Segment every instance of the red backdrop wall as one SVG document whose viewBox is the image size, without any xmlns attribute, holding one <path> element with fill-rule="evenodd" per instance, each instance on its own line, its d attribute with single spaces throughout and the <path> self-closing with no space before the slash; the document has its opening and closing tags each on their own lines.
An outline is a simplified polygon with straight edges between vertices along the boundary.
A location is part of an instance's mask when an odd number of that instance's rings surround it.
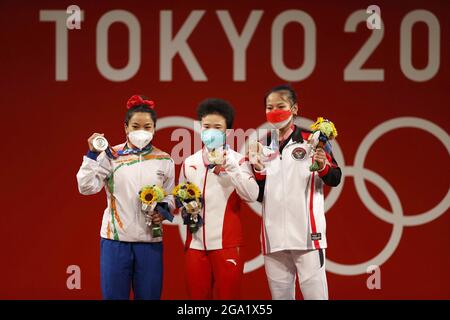
<svg viewBox="0 0 450 320">
<path fill-rule="evenodd" d="M 329 246 L 327 252 L 330 299 L 383 299 L 450 298 L 449 215 L 449 96 L 449 1 L 376 1 L 381 10 L 383 36 L 370 40 L 374 47 L 362 61 L 362 69 L 382 69 L 382 75 L 371 81 L 364 70 L 362 80 L 344 79 L 344 71 L 375 31 L 368 29 L 364 21 L 357 25 L 355 32 L 345 31 L 351 15 L 358 10 L 365 10 L 370 3 L 363 1 L 323 1 L 318 4 L 307 1 L 172 1 L 119 1 L 97 2 L 79 0 L 75 3 L 85 14 L 80 29 L 68 30 L 67 80 L 56 79 L 55 23 L 40 20 L 41 11 L 66 9 L 73 1 L 4 1 L 0 2 L 1 128 L 3 138 L 0 236 L 1 240 L 0 299 L 96 299 L 101 297 L 99 282 L 99 230 L 105 202 L 104 193 L 88 197 L 78 194 L 75 176 L 87 147 L 86 139 L 94 132 L 103 132 L 113 144 L 124 142 L 123 121 L 126 100 L 131 94 L 142 93 L 156 100 L 159 120 L 173 116 L 195 117 L 195 106 L 205 97 L 219 97 L 229 100 L 237 109 L 236 128 L 257 128 L 266 121 L 262 101 L 263 94 L 274 85 L 290 82 L 299 94 L 301 116 L 310 120 L 323 115 L 333 120 L 339 130 L 338 145 L 346 162 L 342 164 L 345 180 L 340 194 L 327 214 Z M 118 9 L 127 11 L 137 19 L 140 32 L 140 64 L 135 74 L 124 80 L 112 81 L 102 74 L 96 64 L 97 28 L 102 16 Z M 187 43 L 206 77 L 205 81 L 194 80 L 179 55 L 174 57 L 172 81 L 161 79 L 161 15 L 164 10 L 172 11 L 174 36 L 195 10 L 205 10 L 204 14 L 188 38 Z M 164 299 L 187 299 L 183 267 L 183 247 L 178 226 L 165 225 Z M 239 34 L 252 11 L 261 10 L 262 14 L 246 50 L 245 80 L 238 81 L 233 78 L 233 50 L 217 15 L 216 10 L 227 10 Z M 276 19 L 289 10 L 298 10 L 290 17 L 309 16 L 314 23 L 289 23 L 285 26 L 282 60 L 286 68 L 297 69 L 308 59 L 312 69 L 290 77 L 276 71 L 271 63 L 272 49 L 278 43 L 271 38 Z M 129 59 L 129 32 L 124 23 L 113 23 L 109 29 L 107 62 L 115 69 L 125 68 Z M 260 216 L 245 204 L 242 214 L 246 236 L 245 260 L 249 261 L 259 256 Z M 244 276 L 243 299 L 271 299 L 263 268 L 259 267 Z M 380 259 L 381 289 L 369 290 L 365 281 L 371 275 L 363 270 L 375 256 Z M 155 145 L 169 152 L 177 142 L 170 139 L 173 127 L 157 131 Z M 78 265 L 81 271 L 81 289 L 69 290 L 66 285 L 69 265 Z M 381 135 L 369 148 L 362 167 L 355 160 L 358 151 L 368 146 L 367 135 L 379 126 Z M 366 195 L 360 198 L 353 174 L 364 180 L 375 205 Z M 304 47 L 313 48 L 313 59 L 304 54 Z M 409 20 L 418 21 L 408 30 Z M 431 65 L 429 72 L 419 71 Z"/>
</svg>

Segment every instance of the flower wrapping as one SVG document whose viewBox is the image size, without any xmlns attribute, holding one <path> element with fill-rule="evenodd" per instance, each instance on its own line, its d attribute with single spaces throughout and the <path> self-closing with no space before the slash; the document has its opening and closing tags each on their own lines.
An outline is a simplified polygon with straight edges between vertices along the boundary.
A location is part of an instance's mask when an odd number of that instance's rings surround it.
<svg viewBox="0 0 450 320">
<path fill-rule="evenodd" d="M 152 228 L 152 237 L 158 237 L 162 236 L 162 228 L 160 224 L 153 224 L 148 213 L 156 211 L 159 213 L 167 220 L 172 221 L 174 217 L 170 212 L 167 203 L 162 202 L 166 195 L 164 189 L 159 186 L 155 185 L 147 185 L 142 187 L 139 193 L 139 198 L 141 202 L 141 210 L 145 215 L 147 220 L 146 224 Z"/>
<path fill-rule="evenodd" d="M 318 117 L 315 123 L 311 125 L 312 132 L 309 139 L 309 143 L 313 146 L 312 150 L 319 148 L 323 148 L 326 153 L 331 154 L 332 149 L 331 145 L 329 141 L 335 139 L 338 134 L 336 129 L 334 123 L 329 120 L 322 117 Z M 317 161 L 313 161 L 315 162 L 310 166 L 310 171 L 319 171 L 319 165 Z"/>
<path fill-rule="evenodd" d="M 181 211 L 184 224 L 189 226 L 189 231 L 194 234 L 203 224 L 203 220 L 200 214 L 202 207 L 203 201 L 201 193 L 199 188 L 194 184 L 190 182 L 181 183 L 174 188 L 172 193 L 175 198 L 175 202 L 177 207 L 182 209 Z"/>
</svg>

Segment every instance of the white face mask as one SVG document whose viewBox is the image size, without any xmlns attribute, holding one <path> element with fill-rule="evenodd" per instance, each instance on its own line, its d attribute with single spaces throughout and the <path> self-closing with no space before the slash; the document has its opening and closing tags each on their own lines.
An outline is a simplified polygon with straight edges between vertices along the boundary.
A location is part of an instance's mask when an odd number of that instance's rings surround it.
<svg viewBox="0 0 450 320">
<path fill-rule="evenodd" d="M 137 131 L 132 131 L 128 133 L 128 138 L 133 145 L 140 149 L 141 149 L 148 145 L 152 140 L 153 136 L 153 132 L 148 131 L 144 130 L 135 130 Z"/>
</svg>

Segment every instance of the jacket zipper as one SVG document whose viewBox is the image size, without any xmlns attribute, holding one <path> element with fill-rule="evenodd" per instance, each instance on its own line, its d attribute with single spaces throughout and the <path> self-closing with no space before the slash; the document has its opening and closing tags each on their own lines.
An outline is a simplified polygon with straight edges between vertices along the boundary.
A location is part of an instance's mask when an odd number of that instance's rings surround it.
<svg viewBox="0 0 450 320">
<path fill-rule="evenodd" d="M 208 167 L 205 167 L 206 170 L 204 179 L 203 194 L 204 203 L 203 204 L 203 233 L 202 231 L 203 239 L 203 244 L 205 252 L 207 255 L 206 236 L 206 195 L 205 190 L 206 192 L 206 186 L 208 171 L 209 171 Z"/>
<path fill-rule="evenodd" d="M 138 171 L 138 178 L 139 188 L 142 188 L 141 169 L 141 153 L 139 153 Z M 139 222 L 139 210 L 137 210 L 136 213 L 135 218 L 136 222 Z"/>
<path fill-rule="evenodd" d="M 280 166 L 282 181 L 282 190 L 284 196 L 285 194 L 285 177 L 283 168 L 282 153 L 284 151 L 291 145 L 297 143 L 296 142 L 291 142 L 293 141 L 289 142 L 284 146 L 282 151 L 280 153 Z M 283 234 L 286 235 L 286 211 L 283 205 L 283 215 L 282 213 L 283 221 L 282 220 L 283 227 Z M 286 238 L 287 237 L 283 237 L 285 243 Z M 285 246 L 284 243 L 283 246 Z"/>
<path fill-rule="evenodd" d="M 285 194 L 285 183 L 282 157 L 282 152 L 280 152 L 280 166 L 282 181 L 282 190 L 284 196 Z M 283 205 L 282 217 L 283 221 L 282 220 L 283 228 L 283 234 L 286 235 L 286 211 Z M 283 148 L 283 152 L 286 149 L 287 145 Z M 284 241 L 282 242 L 285 242 L 286 237 L 283 237 Z M 283 244 L 283 248 L 285 245 L 286 244 Z"/>
</svg>

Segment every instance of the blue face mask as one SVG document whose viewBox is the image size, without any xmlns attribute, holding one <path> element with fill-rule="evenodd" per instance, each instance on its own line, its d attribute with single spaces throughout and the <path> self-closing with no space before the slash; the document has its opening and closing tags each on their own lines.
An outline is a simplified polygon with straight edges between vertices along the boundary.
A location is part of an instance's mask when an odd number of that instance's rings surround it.
<svg viewBox="0 0 450 320">
<path fill-rule="evenodd" d="M 219 147 L 224 145 L 225 144 L 226 136 L 224 132 L 220 130 L 216 129 L 206 129 L 201 132 L 201 139 L 207 148 L 211 150 Z"/>
</svg>

